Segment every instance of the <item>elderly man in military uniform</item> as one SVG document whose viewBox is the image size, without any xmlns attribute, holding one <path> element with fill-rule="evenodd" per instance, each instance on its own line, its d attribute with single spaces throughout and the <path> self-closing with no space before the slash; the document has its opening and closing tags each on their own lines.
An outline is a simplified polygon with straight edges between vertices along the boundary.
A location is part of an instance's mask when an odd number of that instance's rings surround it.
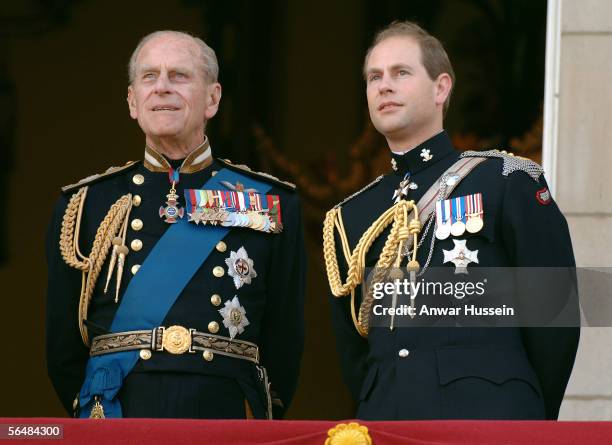
<svg viewBox="0 0 612 445">
<path fill-rule="evenodd" d="M 396 317 L 386 326 L 373 323 L 371 292 L 362 292 L 368 268 L 400 270 L 413 281 L 427 269 L 442 268 L 464 275 L 475 267 L 571 267 L 575 265 L 567 223 L 550 195 L 540 167 L 533 162 L 495 150 L 458 153 L 443 128 L 443 117 L 449 103 L 455 75 L 442 44 L 413 22 L 395 22 L 379 33 L 366 55 L 364 68 L 370 117 L 377 130 L 385 136 L 390 150 L 390 171 L 328 211 L 324 225 L 324 253 L 332 295 L 331 308 L 343 376 L 358 405 L 356 417 L 369 420 L 428 419 L 556 419 L 573 364 L 580 328 L 566 325 L 554 328 L 527 326 L 483 327 L 431 326 L 398 326 Z"/>
<path fill-rule="evenodd" d="M 217 113 L 221 97 L 216 53 L 200 39 L 181 32 L 161 31 L 146 36 L 135 49 L 129 64 L 128 106 L 131 117 L 136 120 L 147 138 L 143 159 L 87 178 L 63 189 L 50 225 L 47 242 L 48 269 L 47 350 L 49 376 L 65 409 L 79 417 L 264 418 L 281 417 L 290 403 L 295 390 L 303 344 L 303 307 L 305 260 L 299 199 L 292 184 L 215 157 L 205 131 L 206 122 Z"/>
</svg>

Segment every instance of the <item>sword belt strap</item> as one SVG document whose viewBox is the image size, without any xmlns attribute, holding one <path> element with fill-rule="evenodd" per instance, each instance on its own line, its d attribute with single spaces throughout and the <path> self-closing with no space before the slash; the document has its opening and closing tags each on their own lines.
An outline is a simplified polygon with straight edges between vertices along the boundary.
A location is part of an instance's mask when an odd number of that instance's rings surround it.
<svg viewBox="0 0 612 445">
<path fill-rule="evenodd" d="M 90 350 L 90 356 L 95 356 L 124 351 L 135 350 L 148 350 L 158 352 L 166 352 L 178 355 L 186 353 L 208 352 L 239 359 L 247 360 L 259 364 L 259 350 L 256 344 L 249 342 L 197 331 L 193 329 L 188 329 L 181 326 L 171 326 L 167 328 L 161 326 L 150 330 L 142 330 L 130 331 L 101 335 L 94 338 Z"/>
</svg>

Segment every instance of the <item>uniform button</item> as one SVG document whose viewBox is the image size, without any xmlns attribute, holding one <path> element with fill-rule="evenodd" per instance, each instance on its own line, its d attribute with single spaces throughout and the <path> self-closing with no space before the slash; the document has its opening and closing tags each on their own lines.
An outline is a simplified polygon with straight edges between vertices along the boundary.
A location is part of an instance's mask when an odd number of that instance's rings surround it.
<svg viewBox="0 0 612 445">
<path fill-rule="evenodd" d="M 134 195 L 132 201 L 134 206 L 138 207 L 141 203 L 141 196 L 139 195 Z"/>
<path fill-rule="evenodd" d="M 213 268 L 213 275 L 218 278 L 223 277 L 225 273 L 225 272 L 224 268 L 220 266 L 217 266 Z"/>
<path fill-rule="evenodd" d="M 131 273 L 134 275 L 136 274 L 141 266 L 138 264 L 134 265 L 133 265 L 131 269 Z"/>
<path fill-rule="evenodd" d="M 131 228 L 136 231 L 138 231 L 142 229 L 143 227 L 143 221 L 139 219 L 135 219 L 131 221 Z"/>
<path fill-rule="evenodd" d="M 410 352 L 406 349 L 400 349 L 398 353 L 399 357 L 404 358 L 408 357 L 409 353 Z"/>
<path fill-rule="evenodd" d="M 141 349 L 139 354 L 141 359 L 146 360 L 150 359 L 152 355 L 151 351 L 148 349 Z"/>
<path fill-rule="evenodd" d="M 217 173 L 217 171 L 212 171 L 211 174 L 211 176 L 215 176 Z"/>
<path fill-rule="evenodd" d="M 216 294 L 213 294 L 210 299 L 211 303 L 215 306 L 219 306 L 221 303 L 221 299 L 220 295 Z"/>
<path fill-rule="evenodd" d="M 214 355 L 211 350 L 206 350 L 203 352 L 203 356 L 204 360 L 209 361 L 209 362 L 213 360 L 214 356 Z"/>
<path fill-rule="evenodd" d="M 221 241 L 216 245 L 216 250 L 220 252 L 224 252 L 227 250 L 227 246 L 225 242 Z"/>
<path fill-rule="evenodd" d="M 208 325 L 208 329 L 210 333 L 216 334 L 219 330 L 219 325 L 217 322 L 213 321 L 211 321 Z"/>
<path fill-rule="evenodd" d="M 137 174 L 133 176 L 132 180 L 134 184 L 138 185 L 142 185 L 144 182 L 144 176 L 140 174 Z"/>
<path fill-rule="evenodd" d="M 131 241 L 130 246 L 133 251 L 139 251 L 142 249 L 143 245 L 142 241 L 138 239 L 135 239 Z"/>
</svg>

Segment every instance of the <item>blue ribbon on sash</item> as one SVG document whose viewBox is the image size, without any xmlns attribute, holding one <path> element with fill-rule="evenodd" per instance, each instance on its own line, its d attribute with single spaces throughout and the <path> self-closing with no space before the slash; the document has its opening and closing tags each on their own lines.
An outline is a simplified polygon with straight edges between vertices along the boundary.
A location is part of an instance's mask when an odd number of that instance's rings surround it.
<svg viewBox="0 0 612 445">
<path fill-rule="evenodd" d="M 231 228 L 218 226 L 199 227 L 183 218 L 169 227 L 155 245 L 135 276 L 131 280 L 121 300 L 110 329 L 111 332 L 152 329 L 161 325 L 168 312 L 183 290 L 220 240 L 230 232 Z M 104 410 L 105 417 L 112 418 L 122 417 L 121 407 L 117 395 L 125 378 L 133 368 L 139 359 L 139 350 L 112 353 L 88 358 L 85 377 L 79 396 L 81 418 L 88 418 L 94 402 L 94 396 L 98 396 Z M 203 185 L 201 189 L 225 189 L 221 181 L 233 183 L 239 181 L 247 188 L 255 188 L 261 193 L 266 193 L 273 186 L 228 169 L 222 169 Z"/>
</svg>

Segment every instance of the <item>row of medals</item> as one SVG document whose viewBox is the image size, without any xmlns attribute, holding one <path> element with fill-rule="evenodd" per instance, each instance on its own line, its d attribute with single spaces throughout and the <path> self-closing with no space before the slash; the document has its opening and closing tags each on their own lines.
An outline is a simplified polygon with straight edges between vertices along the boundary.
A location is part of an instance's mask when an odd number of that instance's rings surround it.
<svg viewBox="0 0 612 445">
<path fill-rule="evenodd" d="M 461 219 L 451 224 L 448 221 L 437 227 L 435 234 L 436 238 L 443 240 L 447 238 L 451 235 L 456 236 L 462 236 L 466 231 L 470 233 L 477 233 L 482 229 L 484 224 L 483 222 L 482 213 L 467 214 L 467 221 L 465 224 Z"/>
<path fill-rule="evenodd" d="M 267 214 L 254 211 L 238 212 L 229 212 L 225 210 L 217 208 L 197 208 L 195 211 L 189 214 L 189 221 L 198 224 L 204 224 L 219 225 L 227 227 L 245 227 L 261 231 L 268 232 L 277 230 L 276 223 L 272 221 Z"/>
<path fill-rule="evenodd" d="M 196 225 L 203 224 L 219 225 L 227 227 L 245 227 L 260 231 L 277 233 L 282 230 L 281 225 L 271 220 L 268 214 L 255 211 L 229 212 L 221 208 L 208 208 L 198 207 L 193 212 L 188 214 L 189 218 L 188 221 L 196 223 Z M 167 196 L 166 206 L 161 206 L 159 210 L 160 217 L 165 219 L 165 222 L 172 224 L 183 217 L 183 210 L 178 203 L 178 197 L 173 186 Z"/>
</svg>

